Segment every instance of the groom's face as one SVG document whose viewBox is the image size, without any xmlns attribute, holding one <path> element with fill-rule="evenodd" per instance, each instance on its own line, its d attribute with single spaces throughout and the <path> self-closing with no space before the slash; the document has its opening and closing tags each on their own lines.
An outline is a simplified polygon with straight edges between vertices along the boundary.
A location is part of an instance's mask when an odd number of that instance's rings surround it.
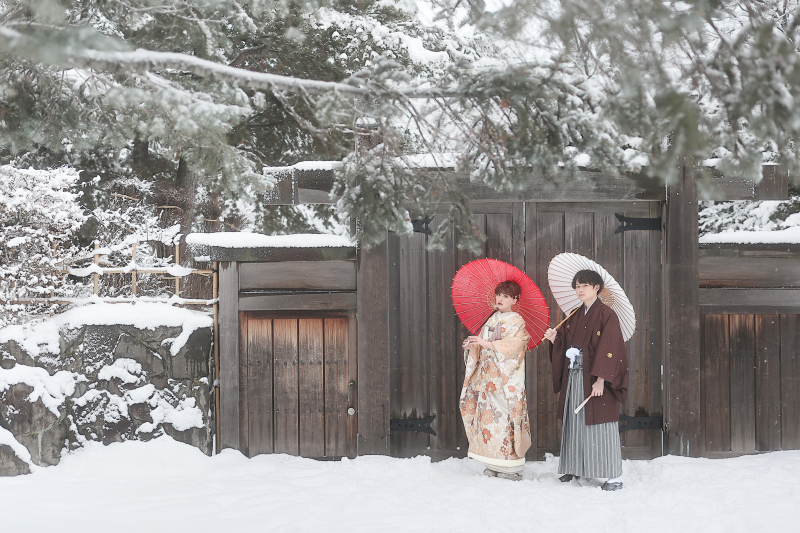
<svg viewBox="0 0 800 533">
<path fill-rule="evenodd" d="M 579 299 L 584 303 L 591 302 L 596 298 L 599 290 L 599 285 L 593 285 L 586 283 L 576 283 L 575 288 L 576 294 Z"/>
</svg>

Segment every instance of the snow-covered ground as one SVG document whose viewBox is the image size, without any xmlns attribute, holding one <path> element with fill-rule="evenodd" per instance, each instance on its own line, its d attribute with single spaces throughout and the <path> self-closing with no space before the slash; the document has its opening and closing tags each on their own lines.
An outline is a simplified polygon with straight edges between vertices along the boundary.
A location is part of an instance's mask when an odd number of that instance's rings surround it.
<svg viewBox="0 0 800 533">
<path fill-rule="evenodd" d="M 432 464 L 428 458 L 398 459 L 373 455 L 339 462 L 322 462 L 283 455 L 264 455 L 249 460 L 230 450 L 209 458 L 193 447 L 162 437 L 149 442 L 132 441 L 104 446 L 94 442 L 64 458 L 57 467 L 39 468 L 31 475 L 0 479 L 0 531 L 161 532 L 218 531 L 229 532 L 416 532 L 564 531 L 683 532 L 786 532 L 799 530 L 795 516 L 800 496 L 800 450 L 718 460 L 665 457 L 649 461 L 624 461 L 625 490 L 605 493 L 594 480 L 561 484 L 556 477 L 557 459 L 527 464 L 523 482 L 483 477 L 480 464 L 470 459 L 451 459 Z"/>
</svg>

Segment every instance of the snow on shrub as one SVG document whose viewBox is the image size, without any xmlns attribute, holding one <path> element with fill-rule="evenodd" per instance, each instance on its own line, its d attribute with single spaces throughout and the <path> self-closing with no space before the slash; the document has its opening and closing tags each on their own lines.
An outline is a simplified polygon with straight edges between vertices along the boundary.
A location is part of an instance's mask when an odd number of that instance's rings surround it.
<svg viewBox="0 0 800 533">
<path fill-rule="evenodd" d="M 52 303 L 30 303 L 31 299 L 49 298 L 60 299 L 79 298 L 92 295 L 91 276 L 68 276 L 66 270 L 81 274 L 81 266 L 94 268 L 94 253 L 98 254 L 101 267 L 117 267 L 127 270 L 169 266 L 172 259 L 172 246 L 180 237 L 180 225 L 168 224 L 149 201 L 151 184 L 134 177 L 119 178 L 108 184 L 105 191 L 111 199 L 86 213 L 79 200 L 81 196 L 78 170 L 68 167 L 44 170 L 3 165 L 0 169 L 0 327 L 36 320 L 63 310 L 63 306 Z M 115 274 L 100 277 L 100 295 L 113 297 L 131 295 L 131 274 Z M 172 284 L 161 276 L 153 274 L 138 274 L 137 293 L 142 296 L 159 296 L 171 293 Z M 95 239 L 100 249 L 87 249 L 76 244 L 79 233 L 89 219 L 96 227 Z M 135 265 L 132 256 L 133 243 L 138 245 Z"/>
<path fill-rule="evenodd" d="M 719 233 L 779 231 L 800 225 L 800 195 L 794 194 L 789 200 L 777 201 L 772 200 L 750 201 L 716 201 L 699 202 L 699 231 L 701 236 Z"/>
<path fill-rule="evenodd" d="M 97 207 L 88 215 L 97 223 L 96 243 L 101 247 L 97 250 L 88 250 L 82 262 L 75 265 L 92 267 L 93 255 L 98 252 L 101 265 L 111 265 L 130 270 L 134 267 L 141 269 L 168 267 L 173 259 L 173 245 L 180 240 L 180 224 L 171 224 L 158 212 L 152 202 L 152 183 L 133 177 L 123 177 L 114 180 L 104 188 L 109 197 L 108 203 Z M 140 273 L 137 277 L 137 294 L 141 296 L 159 296 L 171 293 L 169 289 L 172 285 L 159 275 Z M 100 295 L 108 297 L 131 296 L 131 278 L 129 274 L 103 276 L 100 281 Z M 133 256 L 133 243 L 137 245 L 135 263 Z M 73 272 L 81 272 L 80 268 Z"/>
<path fill-rule="evenodd" d="M 27 307 L 13 302 L 34 298 L 74 296 L 75 289 L 60 272 L 81 251 L 71 242 L 87 218 L 77 200 L 80 194 L 74 190 L 79 177 L 78 171 L 67 167 L 48 170 L 20 169 L 10 165 L 2 165 L 0 169 L 0 312 L 0 327 L 25 317 L 29 317 L 46 310 L 43 306 Z"/>
</svg>

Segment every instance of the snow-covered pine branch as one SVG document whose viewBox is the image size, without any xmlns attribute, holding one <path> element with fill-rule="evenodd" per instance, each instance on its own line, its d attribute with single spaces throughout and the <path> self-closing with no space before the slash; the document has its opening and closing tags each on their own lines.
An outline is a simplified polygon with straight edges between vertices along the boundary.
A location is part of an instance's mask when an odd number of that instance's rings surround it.
<svg viewBox="0 0 800 533">
<path fill-rule="evenodd" d="M 77 159 L 96 153 L 133 153 L 132 145 L 144 146 L 142 161 L 158 158 L 163 172 L 186 168 L 219 205 L 259 204 L 270 183 L 264 168 L 315 159 L 346 161 L 337 175 L 340 215 L 361 218 L 365 243 L 384 237 L 388 228 L 405 228 L 410 211 L 424 211 L 429 198 L 454 206 L 449 222 L 465 234 L 473 231 L 468 202 L 444 178 L 429 183 L 393 163 L 409 153 L 457 152 L 461 169 L 491 188 L 514 189 L 531 169 L 552 177 L 581 166 L 617 172 L 637 168 L 668 183 L 676 177 L 678 157 L 718 158 L 718 169 L 730 177 L 753 177 L 764 160 L 785 164 L 793 177 L 800 174 L 800 64 L 795 44 L 800 38 L 797 2 L 628 0 L 517 0 L 495 11 L 479 2 L 444 0 L 409 2 L 378 0 L 322 6 L 313 1 L 286 5 L 279 2 L 163 0 L 79 0 L 65 9 L 59 0 L 36 0 L 53 10 L 0 13 L 0 81 L 0 104 L 8 134 L 0 137 L 0 154 L 42 153 Z M 355 151 L 358 121 L 366 117 L 379 123 L 380 144 Z M 283 220 L 289 209 L 259 206 L 261 219 Z M 132 168 L 140 163 L 121 156 L 114 163 Z M 219 219 L 219 211 L 204 218 Z"/>
<path fill-rule="evenodd" d="M 187 54 L 140 49 L 133 51 L 104 51 L 85 49 L 58 59 L 58 63 L 64 68 L 73 69 L 94 69 L 114 74 L 144 73 L 168 69 L 188 72 L 198 76 L 228 83 L 238 87 L 264 91 L 304 92 L 310 94 L 322 94 L 334 91 L 344 95 L 366 97 L 373 93 L 369 89 L 350 84 L 298 78 L 254 71 L 230 66 Z M 456 96 L 455 92 L 427 88 L 405 87 L 396 87 L 395 92 L 407 98 L 430 98 Z M 0 26 L 0 47 L 12 52 L 26 37 L 12 28 Z"/>
</svg>

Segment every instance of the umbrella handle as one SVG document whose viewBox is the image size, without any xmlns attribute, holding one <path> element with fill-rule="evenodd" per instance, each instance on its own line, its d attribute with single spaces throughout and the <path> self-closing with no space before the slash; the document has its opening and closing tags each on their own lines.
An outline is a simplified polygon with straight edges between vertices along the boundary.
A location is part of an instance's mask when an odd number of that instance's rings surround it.
<svg viewBox="0 0 800 533">
<path fill-rule="evenodd" d="M 563 320 L 557 325 L 552 329 L 557 329 L 567 321 L 571 316 L 575 314 L 575 312 L 581 307 L 579 306 L 578 306 Z M 543 341 L 547 338 L 543 336 L 542 340 Z"/>
<path fill-rule="evenodd" d="M 578 414 L 578 413 L 592 397 L 593 396 L 589 396 L 574 410 L 574 414 Z"/>
</svg>

